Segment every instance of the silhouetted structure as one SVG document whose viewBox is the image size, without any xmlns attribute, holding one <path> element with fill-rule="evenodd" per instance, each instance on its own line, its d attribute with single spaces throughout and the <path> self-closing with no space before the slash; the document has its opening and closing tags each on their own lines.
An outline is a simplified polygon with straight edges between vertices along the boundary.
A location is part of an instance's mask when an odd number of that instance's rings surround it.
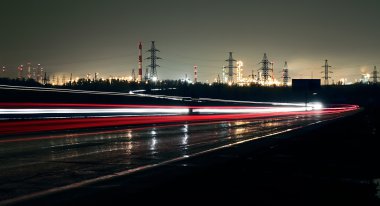
<svg viewBox="0 0 380 206">
<path fill-rule="evenodd" d="M 136 81 L 135 69 L 132 69 L 132 81 Z"/>
<path fill-rule="evenodd" d="M 162 58 L 157 56 L 157 52 L 161 52 L 155 47 L 155 41 L 152 41 L 151 45 L 151 49 L 147 51 L 150 52 L 151 56 L 146 59 L 151 59 L 151 64 L 147 67 L 150 67 L 151 71 L 150 69 L 149 79 L 154 81 L 158 80 L 157 69 L 157 67 L 161 67 L 157 64 L 157 60 Z"/>
<path fill-rule="evenodd" d="M 44 85 L 48 84 L 48 80 L 49 81 L 47 77 L 47 73 L 45 71 L 44 75 L 43 82 Z"/>
<path fill-rule="evenodd" d="M 374 69 L 372 77 L 373 79 L 373 83 L 376 84 L 378 83 L 378 75 L 376 66 L 374 66 Z"/>
<path fill-rule="evenodd" d="M 325 65 L 321 66 L 324 67 L 324 71 L 321 72 L 324 73 L 324 78 L 323 76 L 324 80 L 324 85 L 329 85 L 329 78 L 332 78 L 328 75 L 333 72 L 328 70 L 330 69 L 328 68 L 332 67 L 328 64 L 328 60 L 325 60 Z"/>
<path fill-rule="evenodd" d="M 271 75 L 270 76 L 270 72 L 273 72 L 273 69 L 269 67 L 270 63 L 270 62 L 267 57 L 267 55 L 268 54 L 264 53 L 263 59 L 260 63 L 262 64 L 262 66 L 260 70 L 262 71 L 261 77 L 262 75 L 262 79 L 259 79 L 265 83 L 267 83 Z"/>
<path fill-rule="evenodd" d="M 290 80 L 289 74 L 288 65 L 286 60 L 285 63 L 282 74 L 283 82 L 283 86 L 288 86 L 289 78 Z"/>
<path fill-rule="evenodd" d="M 236 61 L 237 60 L 233 59 L 232 54 L 232 52 L 229 52 L 229 58 L 230 59 L 224 60 L 228 62 L 228 67 L 227 65 L 228 71 L 228 83 L 233 83 L 233 77 L 234 73 L 233 69 L 236 68 L 238 68 L 234 65 L 234 61 L 235 63 Z"/>
</svg>

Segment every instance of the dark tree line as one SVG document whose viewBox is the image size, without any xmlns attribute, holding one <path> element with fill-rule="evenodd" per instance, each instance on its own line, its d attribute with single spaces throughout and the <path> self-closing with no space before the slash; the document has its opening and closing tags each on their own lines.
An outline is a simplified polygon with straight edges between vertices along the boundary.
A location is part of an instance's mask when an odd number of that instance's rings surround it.
<svg viewBox="0 0 380 206">
<path fill-rule="evenodd" d="M 61 88 L 100 91 L 128 92 L 138 90 L 145 90 L 144 93 L 154 94 L 158 94 L 189 97 L 196 98 L 204 97 L 209 98 L 232 99 L 239 100 L 262 101 L 292 102 L 305 100 L 305 92 L 294 90 L 290 87 L 266 87 L 258 85 L 254 85 L 244 86 L 220 84 L 216 83 L 211 84 L 201 83 L 192 84 L 179 80 L 167 80 L 155 82 L 143 82 L 139 83 L 132 81 L 112 79 L 100 80 L 95 80 L 80 79 L 71 83 L 59 86 L 54 86 L 49 84 L 43 85 L 31 79 L 16 79 L 0 78 L 0 84 L 7 85 L 37 86 Z M 328 103 L 352 103 L 366 105 L 380 103 L 380 90 L 379 85 L 357 84 L 352 85 L 341 85 L 323 86 L 316 91 L 309 91 L 307 94 L 308 101 L 320 101 Z"/>
</svg>

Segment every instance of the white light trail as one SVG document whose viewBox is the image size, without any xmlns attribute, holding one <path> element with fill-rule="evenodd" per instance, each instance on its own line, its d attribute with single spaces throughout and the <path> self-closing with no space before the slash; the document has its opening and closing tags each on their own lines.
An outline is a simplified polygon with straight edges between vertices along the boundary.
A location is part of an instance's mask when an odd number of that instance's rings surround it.
<svg viewBox="0 0 380 206">
<path fill-rule="evenodd" d="M 295 112 L 308 110 L 312 110 L 312 107 L 275 107 L 271 108 L 267 108 L 249 109 L 219 109 L 221 108 L 215 109 L 206 108 L 204 109 L 193 109 L 193 112 L 198 113 L 213 113 L 215 114 L 220 113 L 240 113 L 245 114 L 258 113 L 256 114 L 271 113 L 290 112 Z"/>
</svg>

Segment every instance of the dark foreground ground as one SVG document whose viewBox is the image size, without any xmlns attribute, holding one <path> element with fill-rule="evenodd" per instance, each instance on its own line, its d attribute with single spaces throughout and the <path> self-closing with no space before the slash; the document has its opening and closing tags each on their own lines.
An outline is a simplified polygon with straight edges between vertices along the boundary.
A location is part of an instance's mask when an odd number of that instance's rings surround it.
<svg viewBox="0 0 380 206">
<path fill-rule="evenodd" d="M 380 170 L 379 163 L 380 151 L 379 122 L 377 117 L 380 113 L 379 108 L 367 108 L 362 112 L 346 118 L 284 136 L 267 139 L 258 144 L 254 142 L 215 152 L 210 153 L 129 176 L 75 190 L 46 197 L 22 203 L 28 205 L 122 205 L 151 203 L 155 204 L 176 205 L 191 204 L 202 205 L 206 203 L 236 205 L 380 205 L 378 188 L 375 182 L 380 179 Z"/>
</svg>

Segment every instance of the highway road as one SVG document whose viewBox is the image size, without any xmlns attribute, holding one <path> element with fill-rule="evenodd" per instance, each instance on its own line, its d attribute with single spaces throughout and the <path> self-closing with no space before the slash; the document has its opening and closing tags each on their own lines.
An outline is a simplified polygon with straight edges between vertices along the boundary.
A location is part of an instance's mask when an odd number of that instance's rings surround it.
<svg viewBox="0 0 380 206">
<path fill-rule="evenodd" d="M 51 134 L 20 135 L 7 137 L 5 136 L 0 139 L 0 194 L 0 201 L 12 201 L 84 185 L 149 168 L 187 158 L 191 156 L 242 143 L 246 141 L 254 141 L 261 138 L 268 138 L 272 135 L 290 131 L 310 125 L 344 116 L 347 113 L 332 113 L 323 115 L 308 114 L 273 117 L 263 117 L 251 119 L 210 122 L 181 123 L 173 125 L 139 126 L 124 128 L 97 129 L 82 131 L 67 131 Z"/>
<path fill-rule="evenodd" d="M 168 105 L 91 103 L 29 102 L 0 102 L 0 204 L 12 203 L 34 197 L 84 186 L 167 164 L 205 153 L 264 138 L 270 138 L 274 135 L 284 133 L 345 116 L 359 109 L 354 105 L 323 105 L 314 102 L 306 106 L 302 103 L 272 103 L 220 100 L 201 98 L 196 100 L 198 104 L 183 104 L 184 99 L 180 97 L 126 94 L 121 93 L 39 88 L 1 86 L 0 89 L 19 92 L 25 90 L 36 94 L 47 92 L 70 94 L 109 96 L 134 96 L 128 100 L 137 102 L 142 98 L 163 99 L 162 104 L 170 99 L 179 103 L 178 105 Z"/>
</svg>

